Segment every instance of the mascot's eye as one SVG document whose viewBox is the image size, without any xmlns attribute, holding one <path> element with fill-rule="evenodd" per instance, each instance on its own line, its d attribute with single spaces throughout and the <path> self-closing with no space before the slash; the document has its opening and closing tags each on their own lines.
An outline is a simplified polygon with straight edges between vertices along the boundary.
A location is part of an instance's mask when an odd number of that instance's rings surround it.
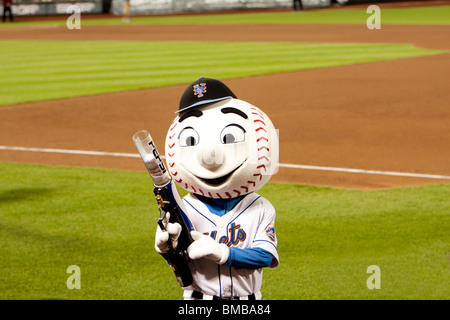
<svg viewBox="0 0 450 320">
<path fill-rule="evenodd" d="M 179 136 L 179 142 L 181 147 L 193 146 L 198 144 L 199 142 L 199 136 L 197 132 L 192 128 L 191 127 L 187 127 L 182 130 Z"/>
<path fill-rule="evenodd" d="M 244 129 L 240 126 L 236 124 L 231 124 L 223 129 L 220 136 L 220 139 L 223 144 L 228 144 L 242 142 L 245 140 L 245 129 Z"/>
</svg>

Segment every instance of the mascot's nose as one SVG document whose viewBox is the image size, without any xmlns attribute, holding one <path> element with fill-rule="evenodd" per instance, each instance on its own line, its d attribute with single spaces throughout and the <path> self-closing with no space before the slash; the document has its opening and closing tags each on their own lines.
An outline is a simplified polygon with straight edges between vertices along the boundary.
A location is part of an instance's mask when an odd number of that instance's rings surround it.
<svg viewBox="0 0 450 320">
<path fill-rule="evenodd" d="M 221 167 L 225 162 L 225 154 L 221 145 L 211 142 L 206 142 L 203 147 L 199 149 L 197 156 L 199 163 L 205 168 L 209 170 L 214 171 Z"/>
</svg>

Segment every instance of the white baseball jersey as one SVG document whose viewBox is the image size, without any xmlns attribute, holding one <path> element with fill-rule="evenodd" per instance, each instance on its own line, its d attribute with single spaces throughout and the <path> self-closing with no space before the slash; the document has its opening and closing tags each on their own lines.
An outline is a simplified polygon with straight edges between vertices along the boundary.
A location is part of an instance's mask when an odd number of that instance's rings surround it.
<svg viewBox="0 0 450 320">
<path fill-rule="evenodd" d="M 248 248 L 261 248 L 269 252 L 273 257 L 269 267 L 276 267 L 280 263 L 277 251 L 277 240 L 274 227 L 276 214 L 274 208 L 270 202 L 256 193 L 250 193 L 237 203 L 232 210 L 221 216 L 211 213 L 206 205 L 193 194 L 189 194 L 183 198 L 188 216 L 197 231 L 210 236 L 220 243 L 224 243 L 231 247 L 243 249 Z M 208 259 L 203 258 L 196 260 L 191 260 L 189 264 L 193 278 L 193 284 L 185 289 L 184 298 L 189 300 L 193 290 L 199 291 L 208 296 L 233 297 L 244 297 L 254 293 L 257 299 L 261 298 L 260 290 L 262 283 L 262 268 L 252 269 L 235 268 L 227 265 L 219 265 Z"/>
</svg>

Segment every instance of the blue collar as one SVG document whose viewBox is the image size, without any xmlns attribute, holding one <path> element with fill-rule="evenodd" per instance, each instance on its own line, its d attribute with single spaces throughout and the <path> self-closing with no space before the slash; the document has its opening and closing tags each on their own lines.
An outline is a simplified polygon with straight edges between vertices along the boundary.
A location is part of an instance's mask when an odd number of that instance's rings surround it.
<svg viewBox="0 0 450 320">
<path fill-rule="evenodd" d="M 196 194 L 195 195 L 200 201 L 206 205 L 210 212 L 220 217 L 224 215 L 228 212 L 232 210 L 238 202 L 239 202 L 247 195 L 239 196 L 234 198 L 228 199 L 217 199 L 206 197 Z"/>
</svg>

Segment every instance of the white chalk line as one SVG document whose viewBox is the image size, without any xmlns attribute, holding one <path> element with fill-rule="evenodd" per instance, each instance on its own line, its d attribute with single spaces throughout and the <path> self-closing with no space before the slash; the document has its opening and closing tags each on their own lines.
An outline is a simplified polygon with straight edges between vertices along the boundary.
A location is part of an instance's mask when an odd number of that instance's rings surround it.
<svg viewBox="0 0 450 320">
<path fill-rule="evenodd" d="M 0 146 L 0 150 L 19 151 L 33 152 L 54 153 L 70 154 L 89 155 L 104 156 L 127 157 L 140 157 L 140 154 L 125 153 L 105 152 L 97 151 L 75 150 L 63 149 L 41 148 L 17 147 L 19 146 Z"/>
<path fill-rule="evenodd" d="M 334 167 L 318 166 L 307 165 L 289 164 L 280 163 L 279 167 L 298 169 L 327 171 L 351 173 L 392 176 L 396 176 L 418 178 L 439 179 L 450 180 L 450 176 L 432 174 L 412 173 L 388 171 L 358 169 Z M 130 153 L 108 152 L 97 151 L 77 150 L 64 149 L 42 148 L 35 148 L 15 146 L 0 146 L 0 150 L 16 151 L 53 153 L 87 155 L 121 157 L 138 158 L 141 156 L 137 153 Z M 162 158 L 166 158 L 163 155 Z"/>
<path fill-rule="evenodd" d="M 351 173 L 370 174 L 376 175 L 397 176 L 407 177 L 422 178 L 439 179 L 443 179 L 450 180 L 450 176 L 430 174 L 412 173 L 401 172 L 387 171 L 369 170 L 361 169 L 341 168 L 335 167 L 313 166 L 307 165 L 283 164 L 280 163 L 279 167 L 294 168 L 308 170 L 313 170 L 330 171 Z"/>
</svg>

